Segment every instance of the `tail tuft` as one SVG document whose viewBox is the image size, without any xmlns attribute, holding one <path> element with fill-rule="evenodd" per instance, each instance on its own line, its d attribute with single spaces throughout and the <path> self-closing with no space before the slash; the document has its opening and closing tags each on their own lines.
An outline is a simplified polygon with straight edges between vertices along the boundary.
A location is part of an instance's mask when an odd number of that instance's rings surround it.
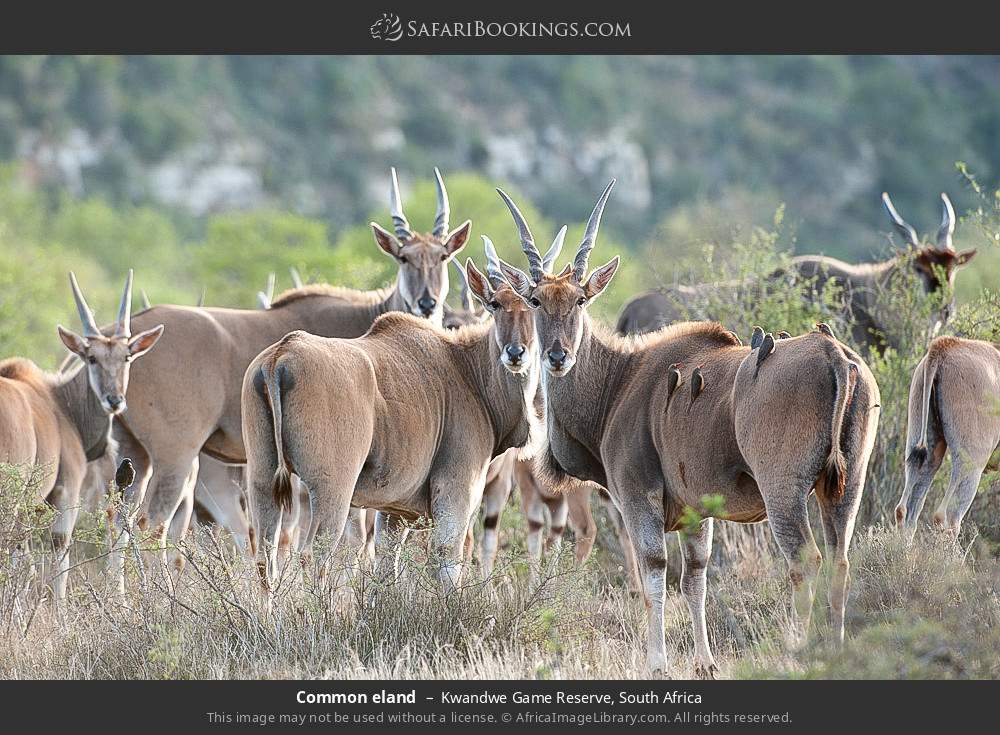
<svg viewBox="0 0 1000 735">
<path fill-rule="evenodd" d="M 927 462 L 929 455 L 928 449 L 925 444 L 922 442 L 913 448 L 907 457 L 907 463 L 911 465 L 911 467 L 920 468 Z"/>
<path fill-rule="evenodd" d="M 824 466 L 825 480 L 825 490 L 827 494 L 831 499 L 838 500 L 842 498 L 844 494 L 846 482 L 846 461 L 844 455 L 838 445 L 829 455 Z"/>
<path fill-rule="evenodd" d="M 833 363 L 833 372 L 835 389 L 834 404 L 830 435 L 830 450 L 822 470 L 824 478 L 823 487 L 828 498 L 835 501 L 841 500 L 844 495 L 847 477 L 847 464 L 842 448 L 843 434 L 845 419 L 848 409 L 852 402 L 852 397 L 858 376 L 858 368 L 855 363 L 847 359 L 838 347 L 833 343 L 828 343 L 827 352 Z"/>
<path fill-rule="evenodd" d="M 292 505 L 293 492 L 291 480 L 291 474 L 286 464 L 281 462 L 278 467 L 273 478 L 272 489 L 274 499 L 283 512 L 290 512 Z"/>
</svg>

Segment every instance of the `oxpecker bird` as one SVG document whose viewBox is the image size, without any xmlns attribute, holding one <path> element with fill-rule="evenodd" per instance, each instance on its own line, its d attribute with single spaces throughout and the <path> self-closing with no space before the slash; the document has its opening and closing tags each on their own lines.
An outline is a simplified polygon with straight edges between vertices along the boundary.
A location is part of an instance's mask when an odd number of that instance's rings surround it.
<svg viewBox="0 0 1000 735">
<path fill-rule="evenodd" d="M 791 338 L 791 334 L 788 332 L 783 330 L 778 333 L 777 338 L 780 339 L 786 339 Z"/>
<path fill-rule="evenodd" d="M 750 341 L 751 350 L 757 349 L 760 345 L 764 336 L 764 330 L 759 326 L 754 326 Z"/>
<path fill-rule="evenodd" d="M 754 377 L 756 378 L 762 363 L 775 349 L 775 341 L 773 336 L 771 333 L 767 333 L 762 339 L 758 353 Z"/>
<path fill-rule="evenodd" d="M 689 412 L 691 407 L 704 388 L 705 381 L 702 373 L 700 367 L 695 367 L 692 373 L 691 380 L 691 399 L 688 410 Z"/>
<path fill-rule="evenodd" d="M 667 404 L 669 405 L 670 398 L 680 382 L 680 372 L 678 364 L 676 363 L 670 365 L 667 372 L 667 383 L 668 387 L 667 400 Z"/>
<path fill-rule="evenodd" d="M 831 328 L 828 324 L 820 322 L 815 325 L 818 331 L 831 338 L 836 338 Z"/>
</svg>

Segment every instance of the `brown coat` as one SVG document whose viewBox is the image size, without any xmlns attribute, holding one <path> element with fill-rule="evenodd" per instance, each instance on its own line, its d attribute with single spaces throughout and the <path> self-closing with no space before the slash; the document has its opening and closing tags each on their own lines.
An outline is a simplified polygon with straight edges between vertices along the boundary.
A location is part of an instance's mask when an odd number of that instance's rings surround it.
<svg viewBox="0 0 1000 735">
<path fill-rule="evenodd" d="M 859 356 L 827 334 L 817 332 L 776 342 L 769 334 L 755 350 L 743 346 L 718 323 L 682 323 L 636 339 L 604 334 L 590 319 L 585 308 L 606 289 L 618 268 L 618 257 L 587 275 L 589 257 L 613 181 L 596 205 L 573 263 L 556 276 L 547 270 L 521 213 L 505 194 L 528 259 L 530 275 L 503 263 L 503 273 L 534 311 L 536 332 L 542 356 L 548 447 L 541 457 L 543 472 L 556 478 L 567 475 L 605 486 L 621 512 L 635 547 L 649 611 L 647 653 L 651 669 L 663 669 L 666 655 L 663 622 L 665 554 L 663 532 L 684 528 L 682 544 L 685 568 L 681 586 L 694 622 L 696 672 L 709 675 L 714 669 L 704 617 L 705 570 L 711 551 L 713 505 L 705 496 L 721 495 L 726 519 L 742 522 L 770 521 L 774 536 L 788 563 L 802 630 L 807 630 L 819 554 L 808 523 L 807 498 L 815 487 L 822 513 L 827 544 L 836 564 L 831 596 L 836 634 L 842 639 L 848 563 L 846 559 L 878 421 L 879 391 L 872 375 Z M 677 384 L 667 379 L 673 369 L 680 374 Z"/>
</svg>

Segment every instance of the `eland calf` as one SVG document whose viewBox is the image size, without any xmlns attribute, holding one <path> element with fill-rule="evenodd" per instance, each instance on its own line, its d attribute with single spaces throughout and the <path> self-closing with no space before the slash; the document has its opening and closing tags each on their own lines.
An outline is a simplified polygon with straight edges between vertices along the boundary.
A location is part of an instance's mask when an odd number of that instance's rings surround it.
<svg viewBox="0 0 1000 735">
<path fill-rule="evenodd" d="M 972 504 L 982 475 L 993 453 L 1000 444 L 1000 343 L 940 336 L 932 341 L 927 352 L 914 370 L 909 397 L 904 490 L 895 510 L 896 523 L 912 539 L 929 488 L 948 451 L 952 458 L 952 474 L 942 501 L 933 516 L 933 525 L 937 529 L 958 535 L 962 521 Z"/>
<path fill-rule="evenodd" d="M 666 669 L 666 647 L 663 625 L 666 560 L 663 533 L 683 529 L 680 539 L 684 564 L 681 587 L 693 619 L 696 674 L 711 677 L 717 669 L 709 646 L 705 617 L 706 569 L 710 556 L 713 522 L 705 495 L 721 494 L 727 520 L 748 523 L 767 520 L 789 567 L 798 633 L 807 632 L 813 597 L 813 583 L 821 558 L 809 525 L 806 500 L 815 488 L 834 569 L 830 595 L 836 635 L 842 639 L 849 564 L 847 556 L 877 425 L 879 394 L 874 377 L 857 354 L 821 331 L 781 341 L 765 338 L 756 351 L 741 345 L 735 336 L 716 323 L 680 323 L 641 338 L 622 338 L 604 332 L 588 316 L 587 307 L 604 292 L 618 268 L 618 256 L 588 275 L 588 262 L 613 180 L 594 208 L 573 263 L 556 274 L 542 260 L 526 222 L 511 198 L 500 192 L 514 218 L 529 265 L 529 274 L 502 262 L 502 273 L 533 311 L 543 371 L 548 446 L 540 455 L 540 470 L 556 480 L 568 476 L 605 486 L 622 514 L 634 544 L 648 611 L 647 662 L 653 672 Z M 692 527 L 683 522 L 689 507 L 704 517 Z"/>
<path fill-rule="evenodd" d="M 464 543 L 473 513 L 479 505 L 490 461 L 512 447 L 529 452 L 539 431 L 532 401 L 537 384 L 538 369 L 531 312 L 494 268 L 484 276 L 470 260 L 466 267 L 471 289 L 494 319 L 490 322 L 448 331 L 405 314 L 379 317 L 365 336 L 355 339 L 331 339 L 294 331 L 256 356 L 245 373 L 242 395 L 242 430 L 247 449 L 247 479 L 264 579 L 272 579 L 281 565 L 275 537 L 283 511 L 290 507 L 290 475 L 295 472 L 309 488 L 313 509 L 332 532 L 335 546 L 351 506 L 373 508 L 406 519 L 433 518 L 432 540 L 442 559 L 440 578 L 448 589 L 461 577 Z"/>
</svg>

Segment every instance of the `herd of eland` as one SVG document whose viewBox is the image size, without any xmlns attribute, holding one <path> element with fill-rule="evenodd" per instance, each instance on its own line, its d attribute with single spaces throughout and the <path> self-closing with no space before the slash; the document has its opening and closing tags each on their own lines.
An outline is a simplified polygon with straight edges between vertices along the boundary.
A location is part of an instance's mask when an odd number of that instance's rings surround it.
<svg viewBox="0 0 1000 735">
<path fill-rule="evenodd" d="M 666 534 L 676 530 L 683 563 L 680 590 L 692 616 L 695 674 L 711 678 L 717 671 L 707 634 L 705 601 L 714 519 L 702 506 L 707 493 L 722 496 L 725 521 L 768 524 L 789 568 L 793 631 L 801 639 L 807 633 L 821 556 L 809 524 L 808 499 L 815 494 L 831 568 L 829 594 L 834 640 L 843 641 L 851 543 L 881 410 L 880 390 L 864 359 L 824 325 L 798 336 L 755 329 L 748 345 L 715 321 L 686 321 L 706 294 L 738 289 L 739 282 L 677 285 L 637 296 L 625 305 L 613 332 L 591 318 L 587 308 L 613 283 L 620 257 L 592 269 L 590 262 L 614 179 L 599 197 L 571 262 L 557 266 L 567 230 L 563 226 L 544 256 L 514 200 L 498 188 L 525 258 L 525 270 L 502 260 L 485 234 L 485 269 L 457 259 L 473 233 L 471 220 L 453 229 L 447 189 L 436 168 L 437 212 L 430 233 L 415 232 L 405 215 L 394 168 L 390 188 L 391 231 L 371 222 L 376 245 L 397 264 L 396 281 L 375 292 L 301 283 L 275 298 L 273 276 L 252 310 L 144 303 L 131 314 L 133 273 L 129 271 L 115 324 L 100 328 L 73 274 L 69 278 L 83 334 L 56 328 L 72 356 L 55 375 L 18 356 L 0 362 L 0 463 L 35 468 L 37 495 L 55 509 L 51 528 L 53 600 L 65 598 L 74 525 L 87 487 L 109 487 L 119 458 L 128 458 L 129 489 L 115 521 L 108 567 L 113 589 L 125 594 L 124 553 L 133 533 L 153 542 L 144 563 L 176 578 L 184 560 L 176 550 L 194 518 L 227 528 L 241 553 L 256 561 L 266 596 L 294 553 L 306 561 L 320 532 L 357 562 L 391 560 L 414 520 L 431 520 L 430 553 L 445 591 L 455 588 L 473 557 L 473 525 L 482 505 L 480 573 L 489 578 L 497 555 L 500 514 L 518 486 L 532 561 L 558 546 L 567 523 L 575 534 L 577 563 L 585 561 L 598 533 L 589 504 L 594 492 L 603 500 L 622 547 L 628 576 L 647 604 L 647 666 L 654 672 L 665 668 Z M 938 336 L 914 370 L 910 391 L 904 491 L 895 511 L 896 524 L 911 538 L 932 480 L 950 450 L 953 474 L 932 526 L 956 535 L 1000 436 L 1000 344 Z M 767 288 L 798 277 L 813 279 L 813 297 L 835 285 L 851 318 L 854 342 L 869 351 L 893 344 L 893 334 L 877 302 L 878 292 L 899 269 L 912 268 L 926 294 L 953 285 L 956 270 L 976 254 L 952 247 L 955 213 L 946 195 L 936 243 L 922 243 L 883 193 L 884 208 L 909 249 L 886 262 L 856 265 L 821 256 L 799 256 L 761 281 Z M 459 277 L 460 308 L 448 307 L 449 262 Z M 953 306 L 947 302 L 931 318 L 940 328 Z M 706 511 L 692 525 L 689 509 Z"/>
</svg>

